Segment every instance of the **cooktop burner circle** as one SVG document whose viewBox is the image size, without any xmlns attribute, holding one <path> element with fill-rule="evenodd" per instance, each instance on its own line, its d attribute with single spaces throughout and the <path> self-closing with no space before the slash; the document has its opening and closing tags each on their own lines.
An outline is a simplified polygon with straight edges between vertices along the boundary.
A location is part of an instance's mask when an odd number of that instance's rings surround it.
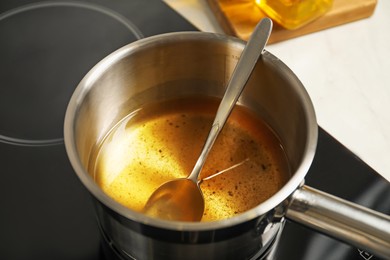
<svg viewBox="0 0 390 260">
<path fill-rule="evenodd" d="M 127 44 L 143 37 L 139 29 L 130 21 L 115 11 L 96 4 L 77 2 L 41 2 L 16 8 L 0 15 L 0 142 L 18 145 L 39 146 L 54 145 L 63 143 L 63 121 L 68 102 L 76 86 L 87 72 L 99 61 L 113 51 Z"/>
</svg>

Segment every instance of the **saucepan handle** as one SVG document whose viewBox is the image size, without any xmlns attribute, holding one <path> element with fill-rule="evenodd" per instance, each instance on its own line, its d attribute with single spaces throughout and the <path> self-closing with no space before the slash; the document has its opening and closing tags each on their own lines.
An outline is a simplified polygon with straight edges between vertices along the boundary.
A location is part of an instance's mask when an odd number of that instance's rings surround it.
<svg viewBox="0 0 390 260">
<path fill-rule="evenodd" d="M 340 240 L 356 247 L 360 249 L 364 249 L 373 254 L 386 259 L 390 259 L 390 216 L 383 214 L 325 193 L 310 187 L 304 185 L 292 193 L 290 204 L 287 208 L 286 215 L 288 219 Z"/>
</svg>

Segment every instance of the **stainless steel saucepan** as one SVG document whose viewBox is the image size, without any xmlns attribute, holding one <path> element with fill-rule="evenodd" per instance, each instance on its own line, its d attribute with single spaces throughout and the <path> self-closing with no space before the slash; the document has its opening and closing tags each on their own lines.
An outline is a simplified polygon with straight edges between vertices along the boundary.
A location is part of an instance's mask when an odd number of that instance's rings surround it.
<svg viewBox="0 0 390 260">
<path fill-rule="evenodd" d="M 87 170 L 99 143 L 109 130 L 122 118 L 136 109 L 149 102 L 201 94 L 211 96 L 221 97 L 228 79 L 245 45 L 243 41 L 232 37 L 200 32 L 181 32 L 155 36 L 137 41 L 116 51 L 97 64 L 82 80 L 72 96 L 66 114 L 64 130 L 66 150 L 75 172 L 94 198 L 99 225 L 103 236 L 123 259 L 237 259 L 264 258 L 280 232 L 286 218 L 314 229 L 382 257 L 390 259 L 390 217 L 385 215 L 334 197 L 304 185 L 304 180 L 315 154 L 318 128 L 312 103 L 302 83 L 285 64 L 269 52 L 265 52 L 259 60 L 244 92 L 238 102 L 262 116 L 278 135 L 284 145 L 292 175 L 287 184 L 268 200 L 254 208 L 233 218 L 214 222 L 194 223 L 167 221 L 151 218 L 122 206 L 106 195 L 98 186 Z"/>
</svg>

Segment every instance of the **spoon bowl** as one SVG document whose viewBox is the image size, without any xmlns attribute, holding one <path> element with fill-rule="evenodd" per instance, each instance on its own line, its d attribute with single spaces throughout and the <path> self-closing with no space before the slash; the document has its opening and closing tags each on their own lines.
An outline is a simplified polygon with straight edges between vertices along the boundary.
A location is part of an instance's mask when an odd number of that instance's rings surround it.
<svg viewBox="0 0 390 260">
<path fill-rule="evenodd" d="M 167 220 L 176 220 L 180 219 L 182 221 L 199 221 L 202 217 L 204 209 L 204 201 L 202 193 L 198 184 L 187 178 L 179 178 L 167 182 L 160 186 L 152 195 L 148 200 L 144 208 L 144 213 L 150 216 L 161 218 Z"/>
</svg>

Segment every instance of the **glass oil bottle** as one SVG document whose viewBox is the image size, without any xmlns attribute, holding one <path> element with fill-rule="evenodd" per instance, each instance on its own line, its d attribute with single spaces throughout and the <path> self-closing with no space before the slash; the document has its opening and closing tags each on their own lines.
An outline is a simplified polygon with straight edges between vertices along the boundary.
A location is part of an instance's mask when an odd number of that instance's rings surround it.
<svg viewBox="0 0 390 260">
<path fill-rule="evenodd" d="M 310 22 L 324 14 L 330 9 L 333 3 L 333 0 L 255 0 L 257 5 L 261 8 L 264 13 L 276 22 L 282 26 L 287 29 L 296 29 Z"/>
</svg>

